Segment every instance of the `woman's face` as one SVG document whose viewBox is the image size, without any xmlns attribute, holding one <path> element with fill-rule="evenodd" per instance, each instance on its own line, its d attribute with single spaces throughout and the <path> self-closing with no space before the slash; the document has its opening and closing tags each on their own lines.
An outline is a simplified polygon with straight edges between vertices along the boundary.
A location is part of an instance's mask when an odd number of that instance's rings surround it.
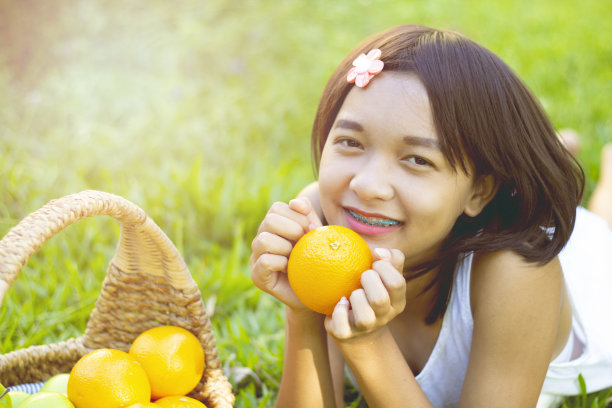
<svg viewBox="0 0 612 408">
<path fill-rule="evenodd" d="M 365 238 L 371 248 L 380 247 L 400 249 L 406 256 L 405 266 L 415 265 L 433 257 L 459 217 L 464 212 L 471 216 L 477 215 L 484 205 L 473 179 L 460 170 L 454 171 L 440 150 L 439 139 L 435 132 L 427 94 L 421 82 L 414 76 L 404 73 L 384 72 L 375 77 L 366 88 L 353 87 L 348 94 L 335 120 L 322 151 L 319 172 L 320 201 L 327 223 L 347 226 Z"/>
</svg>

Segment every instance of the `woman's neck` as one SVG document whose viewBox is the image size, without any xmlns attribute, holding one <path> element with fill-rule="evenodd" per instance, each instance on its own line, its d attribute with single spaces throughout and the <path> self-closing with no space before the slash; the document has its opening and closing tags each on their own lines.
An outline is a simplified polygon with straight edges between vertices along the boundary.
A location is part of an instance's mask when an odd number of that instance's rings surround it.
<svg viewBox="0 0 612 408">
<path fill-rule="evenodd" d="M 438 296 L 439 286 L 436 280 L 439 268 L 435 268 L 430 270 L 415 278 L 408 278 L 406 285 L 406 306 L 402 314 L 407 314 L 414 318 L 425 321 L 432 309 Z"/>
</svg>

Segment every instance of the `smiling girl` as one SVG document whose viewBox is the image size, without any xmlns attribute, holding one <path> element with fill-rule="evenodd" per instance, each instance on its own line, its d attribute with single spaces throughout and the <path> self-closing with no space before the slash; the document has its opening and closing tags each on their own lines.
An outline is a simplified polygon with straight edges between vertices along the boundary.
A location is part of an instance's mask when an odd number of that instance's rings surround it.
<svg viewBox="0 0 612 408">
<path fill-rule="evenodd" d="M 458 34 L 417 26 L 399 26 L 365 40 L 339 65 L 326 86 L 315 119 L 312 142 L 319 179 L 287 204 L 275 202 L 264 219 L 252 244 L 252 278 L 255 285 L 286 304 L 286 334 L 284 367 L 277 407 L 342 407 L 345 363 L 371 407 L 534 407 L 542 391 L 554 394 L 579 393 L 577 374 L 584 374 L 590 391 L 612 385 L 612 347 L 607 347 L 610 325 L 598 320 L 597 310 L 612 311 L 612 302 L 604 289 L 612 284 L 612 231 L 603 219 L 579 207 L 584 181 L 582 170 L 564 146 L 537 101 L 509 68 L 491 52 Z M 286 264 L 294 243 L 311 228 L 327 224 L 344 225 L 359 233 L 372 249 L 376 262 L 361 276 L 362 287 L 340 301 L 329 317 L 308 310 L 297 298 L 287 282 Z"/>
</svg>

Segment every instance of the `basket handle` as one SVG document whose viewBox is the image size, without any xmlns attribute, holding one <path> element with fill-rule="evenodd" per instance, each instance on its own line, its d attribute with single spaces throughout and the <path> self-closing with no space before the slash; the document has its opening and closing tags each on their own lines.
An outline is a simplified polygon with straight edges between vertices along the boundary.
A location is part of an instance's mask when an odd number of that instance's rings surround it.
<svg viewBox="0 0 612 408">
<path fill-rule="evenodd" d="M 174 285 L 179 288 L 187 286 L 193 279 L 180 255 L 170 240 L 145 213 L 142 209 L 120 196 L 95 190 L 87 190 L 50 201 L 42 207 L 25 217 L 0 240 L 0 305 L 9 288 L 17 278 L 21 270 L 31 256 L 38 251 L 45 242 L 64 228 L 81 219 L 99 215 L 108 215 L 121 222 L 121 238 L 112 262 L 124 272 L 131 272 L 131 261 L 128 251 L 134 245 L 139 245 L 145 251 L 143 258 L 147 257 L 147 252 L 162 258 L 163 269 L 156 265 L 151 265 L 147 272 L 157 275 L 163 275 L 170 278 Z"/>
</svg>

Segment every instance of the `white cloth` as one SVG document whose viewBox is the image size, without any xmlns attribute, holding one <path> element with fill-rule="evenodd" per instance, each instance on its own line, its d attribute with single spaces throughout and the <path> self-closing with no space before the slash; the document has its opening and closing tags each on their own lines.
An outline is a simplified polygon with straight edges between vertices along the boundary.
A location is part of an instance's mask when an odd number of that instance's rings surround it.
<svg viewBox="0 0 612 408">
<path fill-rule="evenodd" d="M 458 265 L 454 285 L 438 338 L 433 350 L 426 364 L 416 378 L 421 388 L 435 408 L 455 407 L 458 403 L 467 367 L 472 338 L 473 322 L 470 304 L 470 276 L 472 260 L 471 254 L 465 260 Z"/>
<path fill-rule="evenodd" d="M 580 393 L 577 375 L 582 374 L 589 392 L 612 386 L 612 232 L 605 221 L 583 209 L 578 208 L 576 226 L 568 243 L 559 256 L 573 307 L 574 321 L 573 332 L 577 335 L 579 347 L 584 341 L 584 349 L 581 355 L 573 359 L 568 358 L 572 353 L 563 352 L 550 366 L 544 383 L 541 400 L 538 407 L 553 403 L 558 395 L 571 395 Z M 457 268 L 453 290 L 438 339 L 429 360 L 416 378 L 422 389 L 436 408 L 455 407 L 458 402 L 468 363 L 473 326 L 470 304 L 470 279 L 472 256 L 468 256 Z M 577 338 L 570 338 L 572 348 Z"/>
<path fill-rule="evenodd" d="M 581 393 L 577 379 L 580 373 L 584 377 L 588 393 L 612 386 L 612 231 L 604 220 L 584 209 L 578 208 L 576 226 L 570 240 L 559 256 L 563 269 L 567 287 L 573 306 L 575 329 L 584 335 L 584 352 L 575 359 L 567 362 L 551 363 L 543 388 L 544 393 L 563 395 L 569 395 Z"/>
</svg>

